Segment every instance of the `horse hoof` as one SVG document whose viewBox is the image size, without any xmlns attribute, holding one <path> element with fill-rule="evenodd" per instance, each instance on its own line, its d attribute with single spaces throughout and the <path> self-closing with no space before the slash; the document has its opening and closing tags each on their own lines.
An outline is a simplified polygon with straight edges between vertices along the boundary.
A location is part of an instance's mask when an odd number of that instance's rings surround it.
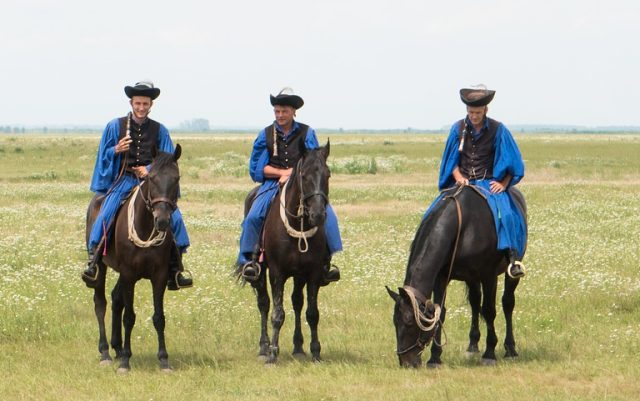
<svg viewBox="0 0 640 401">
<path fill-rule="evenodd" d="M 104 359 L 100 360 L 99 365 L 102 366 L 111 366 L 113 361 L 109 358 L 110 359 Z"/>
<path fill-rule="evenodd" d="M 296 352 L 291 354 L 295 360 L 301 361 L 306 359 L 306 353 L 302 352 Z"/>
<path fill-rule="evenodd" d="M 427 368 L 432 369 L 439 369 L 443 366 L 439 363 L 427 363 Z"/>
<path fill-rule="evenodd" d="M 478 356 L 479 352 L 471 351 L 466 351 L 464 355 L 467 360 L 474 359 Z"/>
<path fill-rule="evenodd" d="M 170 367 L 163 367 L 162 369 L 161 367 L 161 372 L 164 373 L 165 373 L 169 374 L 173 372 L 173 369 Z"/>
<path fill-rule="evenodd" d="M 267 363 L 268 359 L 269 358 L 265 355 L 258 355 L 257 360 L 259 362 L 263 363 Z"/>
<path fill-rule="evenodd" d="M 131 371 L 130 370 L 129 368 L 119 367 L 116 372 L 118 373 L 116 374 L 127 374 Z"/>
<path fill-rule="evenodd" d="M 481 358 L 480 363 L 483 366 L 495 366 L 497 362 L 496 361 L 495 359 Z"/>
</svg>

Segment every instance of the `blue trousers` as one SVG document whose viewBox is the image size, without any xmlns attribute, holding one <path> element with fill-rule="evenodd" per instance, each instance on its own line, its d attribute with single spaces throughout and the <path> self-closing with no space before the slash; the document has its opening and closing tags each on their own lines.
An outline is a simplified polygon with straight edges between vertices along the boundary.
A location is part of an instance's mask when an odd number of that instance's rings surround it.
<svg viewBox="0 0 640 401">
<path fill-rule="evenodd" d="M 115 217 L 119 206 L 129 193 L 139 182 L 135 176 L 124 174 L 121 178 L 115 185 L 107 195 L 103 202 L 101 209 L 92 227 L 89 239 L 88 250 L 92 249 L 98 245 L 104 233 L 104 228 L 109 226 Z M 171 227 L 176 244 L 181 252 L 185 252 L 187 247 L 190 245 L 189 239 L 180 210 L 176 209 L 171 216 Z"/>
<path fill-rule="evenodd" d="M 523 257 L 526 245 L 527 237 L 527 231 L 525 219 L 507 191 L 499 193 L 490 193 L 490 180 L 476 180 L 470 181 L 470 184 L 482 188 L 493 215 L 498 243 L 497 250 L 507 250 L 511 249 L 516 251 L 520 260 Z M 442 199 L 443 195 L 441 193 L 431 205 L 424 214 L 423 219 L 426 218 L 436 204 Z"/>
<path fill-rule="evenodd" d="M 259 243 L 261 231 L 270 205 L 274 197 L 277 195 L 279 187 L 277 180 L 269 180 L 264 182 L 259 190 L 250 210 L 242 223 L 242 232 L 240 238 L 240 248 L 237 261 L 238 265 L 243 265 L 248 262 Z M 342 250 L 342 242 L 339 230 L 337 216 L 329 203 L 327 206 L 327 214 L 324 225 L 327 242 L 328 247 L 331 255 Z"/>
</svg>

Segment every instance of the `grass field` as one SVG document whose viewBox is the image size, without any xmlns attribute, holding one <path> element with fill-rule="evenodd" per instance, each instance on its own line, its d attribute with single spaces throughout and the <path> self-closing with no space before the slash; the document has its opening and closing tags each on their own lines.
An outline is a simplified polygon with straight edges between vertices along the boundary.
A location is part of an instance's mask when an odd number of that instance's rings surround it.
<svg viewBox="0 0 640 401">
<path fill-rule="evenodd" d="M 528 200 L 530 233 L 526 262 L 529 271 L 516 292 L 515 333 L 520 358 L 505 362 L 500 351 L 497 367 L 483 367 L 464 356 L 470 317 L 462 283 L 454 282 L 449 289 L 443 369 L 399 369 L 396 354 L 391 301 L 383 286 L 402 286 L 409 246 L 423 212 L 437 194 L 436 181 L 444 140 L 443 135 L 331 135 L 331 199 L 340 221 L 346 251 L 333 258 L 342 270 L 343 280 L 320 290 L 322 364 L 290 358 L 293 318 L 288 295 L 285 304 L 287 315 L 281 338 L 281 355 L 277 367 L 266 367 L 257 360 L 259 317 L 252 290 L 238 286 L 230 275 L 236 255 L 244 194 L 252 187 L 246 168 L 253 135 L 178 135 L 173 138 L 183 146 L 180 206 L 193 243 L 184 263 L 194 274 L 196 287 L 166 294 L 167 346 L 174 373 L 161 374 L 156 358 L 157 342 L 151 319 L 150 287 L 146 281 L 137 286 L 132 371 L 126 375 L 115 374 L 116 365 L 100 368 L 92 293 L 78 278 L 86 257 L 83 241 L 85 208 L 91 195 L 88 189 L 99 137 L 86 135 L 0 135 L 0 370 L 0 400 L 412 400 L 637 400 L 640 396 L 640 250 L 640 135 L 587 135 L 533 134 L 516 136 L 527 165 L 527 175 L 520 185 Z M 499 311 L 496 323 L 502 346 L 505 322 Z M 109 272 L 108 286 L 115 284 L 115 274 Z M 304 325 L 305 347 L 308 351 L 308 330 Z"/>
</svg>

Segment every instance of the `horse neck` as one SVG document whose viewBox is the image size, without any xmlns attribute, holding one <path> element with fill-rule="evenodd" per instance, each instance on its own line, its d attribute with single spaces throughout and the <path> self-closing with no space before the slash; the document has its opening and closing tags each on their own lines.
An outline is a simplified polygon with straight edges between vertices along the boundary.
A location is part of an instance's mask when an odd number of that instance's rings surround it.
<svg viewBox="0 0 640 401">
<path fill-rule="evenodd" d="M 421 291 L 426 297 L 430 298 L 439 275 L 444 274 L 448 275 L 455 241 L 457 234 L 457 215 L 455 203 L 447 201 L 443 206 L 444 210 L 434 210 L 421 224 L 416 235 L 412 249 L 405 279 L 405 284 Z"/>
</svg>

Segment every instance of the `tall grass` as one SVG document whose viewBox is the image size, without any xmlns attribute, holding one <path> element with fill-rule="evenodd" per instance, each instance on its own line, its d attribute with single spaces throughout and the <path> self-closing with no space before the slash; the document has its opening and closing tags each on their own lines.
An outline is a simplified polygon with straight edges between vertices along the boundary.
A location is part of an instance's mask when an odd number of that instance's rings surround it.
<svg viewBox="0 0 640 401">
<path fill-rule="evenodd" d="M 333 259 L 342 268 L 343 280 L 320 290 L 320 335 L 324 364 L 290 358 L 293 318 L 290 303 L 286 301 L 287 319 L 281 335 L 281 357 L 277 366 L 269 369 L 256 360 L 259 326 L 255 297 L 249 287 L 240 288 L 230 275 L 236 255 L 244 194 L 254 185 L 247 176 L 246 164 L 253 137 L 242 135 L 179 135 L 173 138 L 183 146 L 180 205 L 193 243 L 184 261 L 195 275 L 196 287 L 166 294 L 167 343 L 174 374 L 162 375 L 158 369 L 149 283 L 140 282 L 136 294 L 137 321 L 133 334 L 132 373 L 118 376 L 114 367 L 98 367 L 97 330 L 91 293 L 78 278 L 84 262 L 84 213 L 90 194 L 88 187 L 98 141 L 98 136 L 0 136 L 0 368 L 3 372 L 0 387 L 1 399 L 156 400 L 184 399 L 273 400 L 365 399 L 384 400 L 445 399 L 456 400 L 634 400 L 640 390 L 640 280 L 638 272 L 640 137 L 633 135 L 519 135 L 518 139 L 529 170 L 520 186 L 529 202 L 530 236 L 525 261 L 529 271 L 516 292 L 515 333 L 520 358 L 512 362 L 500 358 L 497 367 L 488 368 L 464 357 L 470 317 L 461 282 L 450 285 L 446 330 L 448 341 L 443 354 L 444 368 L 437 370 L 408 370 L 397 367 L 391 301 L 383 287 L 402 285 L 409 246 L 424 210 L 436 195 L 436 181 L 444 135 L 358 135 L 331 135 L 331 198 L 340 220 L 346 250 Z M 504 336 L 504 320 L 500 312 L 497 321 L 498 335 Z M 115 284 L 115 273 L 109 272 L 108 286 Z"/>
</svg>

